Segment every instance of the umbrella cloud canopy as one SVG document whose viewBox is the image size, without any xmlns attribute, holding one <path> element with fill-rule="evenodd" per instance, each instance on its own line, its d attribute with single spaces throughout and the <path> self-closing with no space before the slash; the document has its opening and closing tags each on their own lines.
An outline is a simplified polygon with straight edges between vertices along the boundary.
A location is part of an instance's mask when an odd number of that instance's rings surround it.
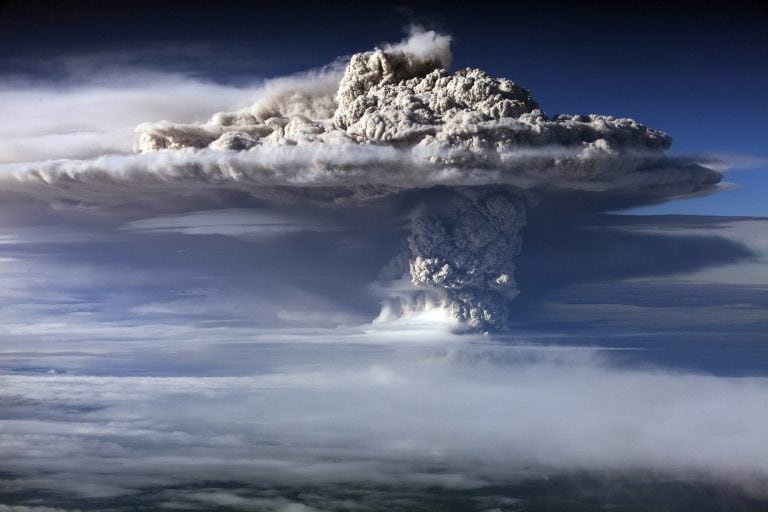
<svg viewBox="0 0 768 512">
<path fill-rule="evenodd" d="M 547 116 L 526 88 L 504 78 L 495 78 L 476 68 L 450 72 L 450 36 L 415 29 L 406 41 L 351 56 L 341 65 L 268 83 L 260 100 L 243 110 L 215 114 L 204 124 L 181 124 L 165 121 L 139 125 L 135 156 L 107 156 L 85 161 L 52 161 L 27 165 L 16 173 L 17 185 L 27 193 L 99 207 L 139 196 L 182 191 L 182 195 L 237 191 L 270 203 L 318 205 L 335 209 L 365 206 L 380 207 L 396 219 L 408 208 L 410 234 L 402 252 L 387 268 L 391 280 L 408 276 L 414 293 L 425 293 L 448 309 L 461 325 L 484 330 L 505 328 L 509 304 L 520 291 L 516 285 L 514 258 L 522 250 L 527 209 L 549 193 L 577 193 L 605 197 L 632 197 L 636 203 L 711 189 L 720 181 L 720 173 L 697 164 L 666 157 L 671 137 L 632 120 L 592 114 Z M 392 307 L 392 296 L 386 298 L 389 310 L 406 311 L 406 305 Z M 414 304 L 413 298 L 401 297 L 405 304 Z M 49 185 L 62 185 L 54 195 Z"/>
<path fill-rule="evenodd" d="M 661 193 L 693 191 L 716 182 L 719 176 L 709 169 L 674 163 L 663 156 L 672 143 L 669 136 L 632 120 L 600 115 L 546 115 L 526 89 L 508 79 L 491 77 L 477 68 L 448 72 L 450 38 L 433 32 L 416 32 L 405 42 L 351 56 L 340 79 L 334 68 L 275 84 L 262 100 L 240 111 L 216 114 L 204 124 L 147 123 L 138 127 L 137 151 L 143 153 L 164 149 L 207 149 L 262 153 L 281 147 L 297 161 L 307 147 L 316 150 L 300 177 L 303 185 L 396 184 L 404 163 L 410 175 L 397 188 L 449 185 L 512 184 L 524 188 L 535 186 L 547 188 L 626 191 L 640 189 Z M 341 172 L 348 166 L 359 167 L 360 161 L 349 161 L 353 150 L 376 169 L 365 169 L 362 177 L 352 170 Z M 346 158 L 333 162 L 325 161 L 331 153 L 328 147 L 343 148 Z M 295 185 L 288 175 L 283 185 Z M 388 159 L 393 160 L 393 170 L 385 166 Z"/>
</svg>

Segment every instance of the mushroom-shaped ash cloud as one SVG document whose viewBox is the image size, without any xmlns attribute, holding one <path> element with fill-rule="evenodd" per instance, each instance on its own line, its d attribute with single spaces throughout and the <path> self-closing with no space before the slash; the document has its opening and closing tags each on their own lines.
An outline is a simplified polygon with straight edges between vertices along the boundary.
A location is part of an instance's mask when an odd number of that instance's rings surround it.
<svg viewBox="0 0 768 512">
<path fill-rule="evenodd" d="M 270 83 L 257 103 L 239 111 L 215 114 L 203 124 L 148 123 L 139 126 L 136 156 L 107 156 L 87 161 L 57 161 L 29 165 L 15 174 L 17 189 L 58 201 L 75 199 L 96 208 L 154 194 L 159 197 L 204 195 L 213 191 L 235 191 L 275 203 L 310 203 L 334 208 L 374 206 L 390 200 L 410 205 L 410 234 L 407 238 L 408 273 L 414 286 L 437 290 L 457 319 L 472 328 L 504 328 L 509 303 L 517 294 L 514 261 L 522 246 L 521 231 L 531 199 L 550 193 L 588 193 L 601 198 L 628 196 L 640 202 L 711 189 L 720 180 L 720 173 L 697 164 L 671 159 L 664 154 L 672 142 L 669 136 L 634 121 L 596 114 L 547 116 L 527 89 L 505 78 L 494 78 L 477 68 L 450 72 L 450 37 L 429 31 L 415 31 L 407 41 L 351 56 L 343 70 L 332 66 L 324 70 Z M 440 188 L 440 201 L 433 200 L 435 188 Z"/>
</svg>

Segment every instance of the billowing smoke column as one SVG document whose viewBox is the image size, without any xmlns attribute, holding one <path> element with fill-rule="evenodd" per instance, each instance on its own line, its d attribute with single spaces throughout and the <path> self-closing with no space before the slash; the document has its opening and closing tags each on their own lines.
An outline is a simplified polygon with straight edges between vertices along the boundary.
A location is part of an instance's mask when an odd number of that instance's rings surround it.
<svg viewBox="0 0 768 512">
<path fill-rule="evenodd" d="M 440 201 L 428 193 L 414 203 L 407 253 L 410 280 L 417 286 L 437 291 L 460 321 L 473 328 L 504 328 L 509 303 L 518 293 L 514 277 L 514 258 L 521 249 L 521 234 L 531 193 L 582 191 L 603 195 L 626 194 L 654 199 L 712 188 L 720 179 L 719 173 L 699 165 L 671 160 L 663 153 L 672 144 L 669 136 L 631 120 L 599 115 L 545 115 L 527 90 L 510 80 L 493 78 L 477 68 L 450 73 L 450 37 L 422 31 L 399 44 L 351 56 L 342 74 L 334 69 L 277 83 L 261 100 L 241 111 L 215 114 L 207 123 L 186 125 L 163 122 L 139 126 L 136 150 L 144 155 L 107 160 L 54 163 L 27 169 L 16 177 L 24 184 L 41 181 L 48 189 L 59 182 L 74 197 L 79 189 L 98 188 L 95 197 L 109 197 L 121 183 L 135 191 L 232 189 L 277 202 L 309 202 L 331 206 L 377 200 L 409 191 L 411 197 L 439 186 Z"/>
<path fill-rule="evenodd" d="M 513 276 L 515 268 L 513 259 L 520 251 L 522 243 L 519 232 L 525 224 L 525 205 L 522 199 L 506 190 L 482 187 L 457 190 L 455 197 L 450 199 L 443 209 L 419 210 L 414 214 L 411 235 L 407 238 L 410 255 L 409 267 L 412 282 L 417 285 L 444 288 L 453 315 L 470 327 L 503 328 L 506 322 L 507 303 L 519 293 Z"/>
<path fill-rule="evenodd" d="M 520 231 L 525 224 L 525 203 L 520 197 L 504 189 L 480 187 L 457 190 L 455 196 L 449 200 L 444 209 L 418 210 L 412 219 L 412 233 L 408 239 L 410 254 L 409 268 L 412 282 L 417 285 L 445 288 L 452 313 L 469 327 L 502 329 L 506 325 L 507 305 L 518 293 L 514 277 L 514 258 L 521 250 Z"/>
</svg>

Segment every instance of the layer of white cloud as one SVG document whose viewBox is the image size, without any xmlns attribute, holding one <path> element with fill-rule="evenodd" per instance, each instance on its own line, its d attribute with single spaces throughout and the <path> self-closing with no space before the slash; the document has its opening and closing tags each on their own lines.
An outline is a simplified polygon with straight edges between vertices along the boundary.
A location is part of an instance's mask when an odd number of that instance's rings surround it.
<svg viewBox="0 0 768 512">
<path fill-rule="evenodd" d="M 743 484 L 756 493 L 768 480 L 767 413 L 762 405 L 768 386 L 765 378 L 731 379 L 657 372 L 617 371 L 601 363 L 600 353 L 592 350 L 501 346 L 461 346 L 375 351 L 353 350 L 341 343 L 326 346 L 322 365 L 307 363 L 240 377 L 87 377 L 52 375 L 2 375 L 2 395 L 14 415 L 2 420 L 3 469 L 12 473 L 14 488 L 47 489 L 98 497 L 124 493 L 146 485 L 168 485 L 206 481 L 254 481 L 284 485 L 334 484 L 398 484 L 470 488 L 555 471 L 586 470 L 652 470 L 675 477 L 712 478 Z M 256 350 L 252 356 L 268 361 L 272 350 Z"/>
<path fill-rule="evenodd" d="M 87 80 L 64 86 L 55 86 L 36 83 L 4 87 L 0 77 L 0 118 L 7 120 L 0 125 L 0 164 L 66 158 L 76 159 L 114 153 L 131 153 L 134 142 L 134 127 L 150 118 L 175 119 L 185 122 L 200 121 L 208 117 L 212 109 L 230 108 L 250 102 L 258 95 L 256 87 L 238 87 L 221 85 L 179 75 L 155 73 L 141 74 L 129 69 L 130 79 L 113 77 L 114 82 L 90 84 Z"/>
<path fill-rule="evenodd" d="M 222 235 L 248 239 L 254 237 L 306 232 L 318 232 L 338 230 L 340 227 L 329 222 L 325 223 L 317 219 L 303 218 L 299 215 L 292 215 L 288 212 L 277 213 L 273 211 L 256 209 L 225 209 L 221 210 L 193 212 L 177 215 L 168 215 L 129 222 L 120 229 L 128 232 L 157 234 L 164 233 L 181 233 L 191 235 Z"/>
</svg>

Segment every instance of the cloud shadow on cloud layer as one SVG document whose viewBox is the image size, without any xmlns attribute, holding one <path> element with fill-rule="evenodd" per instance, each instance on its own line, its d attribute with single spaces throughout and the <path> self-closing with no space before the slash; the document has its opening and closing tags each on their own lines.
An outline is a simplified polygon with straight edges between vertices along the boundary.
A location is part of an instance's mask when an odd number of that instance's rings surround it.
<svg viewBox="0 0 768 512">
<path fill-rule="evenodd" d="M 572 284 L 590 282 L 605 282 L 644 277 L 658 277 L 695 271 L 703 268 L 750 261 L 756 257 L 755 252 L 744 244 L 724 237 L 710 234 L 683 234 L 661 231 L 666 224 L 688 227 L 693 230 L 705 223 L 717 222 L 717 218 L 705 217 L 635 218 L 613 215 L 582 215 L 544 210 L 544 214 L 538 217 L 535 209 L 530 214 L 525 234 L 525 246 L 517 261 L 520 288 L 525 290 L 514 305 L 524 309 L 524 303 L 534 303 L 552 291 Z M 659 230 L 653 233 L 627 230 L 627 223 L 631 220 L 636 227 L 645 226 Z"/>
</svg>

